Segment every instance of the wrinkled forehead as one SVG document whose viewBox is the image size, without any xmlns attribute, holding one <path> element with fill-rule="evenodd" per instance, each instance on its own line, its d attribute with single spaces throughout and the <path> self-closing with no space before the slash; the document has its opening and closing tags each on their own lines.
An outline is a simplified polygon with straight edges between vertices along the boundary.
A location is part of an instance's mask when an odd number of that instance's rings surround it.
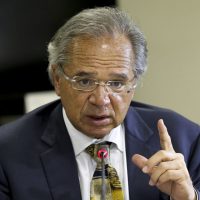
<svg viewBox="0 0 200 200">
<path fill-rule="evenodd" d="M 131 43 L 127 37 L 123 35 L 119 34 L 114 34 L 116 35 L 107 35 L 99 37 L 82 36 L 76 37 L 72 40 L 72 50 L 75 49 L 77 49 L 77 47 L 86 46 L 91 46 L 89 47 L 95 50 L 96 49 L 101 48 L 105 49 L 111 47 L 115 47 L 115 49 L 109 49 L 114 51 L 129 47 L 133 51 L 131 44 Z"/>
<path fill-rule="evenodd" d="M 126 67 L 130 65 L 132 68 L 134 64 L 134 54 L 131 43 L 130 42 L 124 35 L 116 35 L 114 36 L 104 36 L 96 38 L 92 37 L 85 36 L 79 37 L 74 38 L 70 49 L 71 64 L 77 64 L 80 62 L 87 62 L 87 67 L 91 61 L 91 64 L 98 63 L 108 65 L 112 63 L 115 64 Z"/>
</svg>

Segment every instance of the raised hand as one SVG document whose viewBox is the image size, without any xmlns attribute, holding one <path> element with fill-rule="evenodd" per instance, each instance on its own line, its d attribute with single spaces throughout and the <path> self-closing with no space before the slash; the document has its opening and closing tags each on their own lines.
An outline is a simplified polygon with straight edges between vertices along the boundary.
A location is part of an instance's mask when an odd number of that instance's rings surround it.
<svg viewBox="0 0 200 200">
<path fill-rule="evenodd" d="M 158 187 L 158 189 L 167 194 L 174 200 L 195 200 L 196 198 L 195 192 L 185 163 L 183 155 L 175 152 L 169 135 L 166 126 L 161 118 L 158 122 L 158 127 L 160 140 L 161 150 L 157 152 L 152 156 L 148 159 L 138 154 L 133 155 L 132 159 L 133 163 L 137 165 L 142 171 L 150 176 L 149 185 Z"/>
</svg>

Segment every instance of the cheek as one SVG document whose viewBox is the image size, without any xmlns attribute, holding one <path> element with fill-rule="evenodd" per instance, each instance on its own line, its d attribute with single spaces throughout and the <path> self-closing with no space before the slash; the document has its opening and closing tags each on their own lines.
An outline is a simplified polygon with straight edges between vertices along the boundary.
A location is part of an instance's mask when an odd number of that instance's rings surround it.
<svg viewBox="0 0 200 200">
<path fill-rule="evenodd" d="M 119 121 L 123 121 L 124 118 L 126 114 L 128 109 L 133 96 L 133 94 L 129 94 L 131 93 L 122 95 L 112 94 L 111 98 L 114 111 L 115 111 L 115 116 Z"/>
<path fill-rule="evenodd" d="M 85 104 L 87 100 L 87 98 L 79 93 L 78 93 L 72 89 L 67 89 L 69 90 L 65 90 L 65 93 L 61 95 L 61 97 L 62 103 L 69 118 L 73 121 L 76 119 L 76 120 L 80 120 L 80 116 L 82 111 L 84 108 Z"/>
</svg>

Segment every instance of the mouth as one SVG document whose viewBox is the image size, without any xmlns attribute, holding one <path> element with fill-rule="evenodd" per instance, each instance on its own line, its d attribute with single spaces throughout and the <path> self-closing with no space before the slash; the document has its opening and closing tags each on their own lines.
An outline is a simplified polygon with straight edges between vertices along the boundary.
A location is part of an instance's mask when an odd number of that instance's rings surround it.
<svg viewBox="0 0 200 200">
<path fill-rule="evenodd" d="M 89 115 L 88 117 L 87 115 L 87 120 L 90 125 L 97 126 L 106 126 L 110 124 L 111 122 L 111 117 L 106 115 L 99 116 L 95 115 Z"/>
</svg>

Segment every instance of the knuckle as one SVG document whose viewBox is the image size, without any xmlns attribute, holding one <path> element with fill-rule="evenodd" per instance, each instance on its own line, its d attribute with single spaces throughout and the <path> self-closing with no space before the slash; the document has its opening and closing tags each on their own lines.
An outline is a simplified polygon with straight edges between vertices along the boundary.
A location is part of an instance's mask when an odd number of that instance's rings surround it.
<svg viewBox="0 0 200 200">
<path fill-rule="evenodd" d="M 159 156 L 162 158 L 164 159 L 162 160 L 170 160 L 174 157 L 174 153 L 173 153 L 169 151 L 164 150 L 160 150 L 159 152 Z"/>
<path fill-rule="evenodd" d="M 177 165 L 176 169 L 181 169 L 183 165 L 181 162 L 177 162 L 176 165 Z"/>
<path fill-rule="evenodd" d="M 181 160 L 184 160 L 184 158 L 183 154 L 179 153 L 177 153 L 177 157 Z"/>
<path fill-rule="evenodd" d="M 166 151 L 164 150 L 160 150 L 159 153 L 161 157 L 162 155 L 162 157 L 166 156 Z"/>
</svg>

